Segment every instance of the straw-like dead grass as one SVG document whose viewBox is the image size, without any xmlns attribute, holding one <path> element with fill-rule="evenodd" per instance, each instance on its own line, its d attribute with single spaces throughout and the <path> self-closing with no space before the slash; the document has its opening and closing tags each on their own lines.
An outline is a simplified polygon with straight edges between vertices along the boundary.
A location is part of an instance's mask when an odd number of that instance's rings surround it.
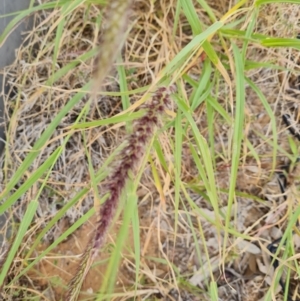
<svg viewBox="0 0 300 301">
<path fill-rule="evenodd" d="M 247 87 L 245 134 L 255 150 L 256 156 L 250 156 L 245 144 L 243 149 L 238 174 L 237 191 L 244 193 L 237 197 L 236 206 L 230 214 L 235 217 L 235 230 L 251 237 L 251 242 L 231 235 L 226 256 L 220 253 L 220 238 L 215 228 L 201 218 L 187 202 L 180 203 L 178 226 L 176 234 L 174 223 L 174 191 L 171 178 L 159 165 L 157 157 L 152 158 L 160 173 L 163 195 L 159 194 L 153 180 L 150 165 L 146 167 L 138 190 L 141 246 L 140 278 L 136 295 L 138 300 L 208 300 L 207 287 L 211 270 L 217 283 L 219 300 L 262 300 L 271 284 L 274 276 L 266 246 L 283 235 L 288 219 L 288 213 L 295 205 L 293 197 L 293 180 L 289 181 L 288 200 L 281 198 L 277 181 L 272 176 L 272 154 L 270 118 L 258 97 L 251 89 Z M 66 19 L 57 59 L 53 65 L 54 46 L 56 23 L 60 17 L 55 11 L 45 11 L 35 15 L 35 29 L 28 34 L 27 41 L 19 50 L 16 62 L 5 71 L 13 92 L 6 97 L 7 133 L 7 148 L 1 183 L 5 185 L 52 119 L 68 101 L 73 94 L 91 78 L 93 63 L 91 59 L 79 63 L 52 86 L 46 84 L 51 75 L 79 56 L 94 48 L 98 41 L 99 33 L 94 21 L 99 15 L 102 8 L 92 5 L 88 8 L 82 4 Z M 127 71 L 128 90 L 141 88 L 153 82 L 161 70 L 191 39 L 191 30 L 185 18 L 181 17 L 174 38 L 172 34 L 176 1 L 135 1 L 132 13 L 129 35 L 123 51 L 123 63 Z M 48 177 L 45 188 L 39 198 L 39 207 L 33 227 L 24 241 L 22 252 L 31 241 L 34 233 L 44 227 L 49 219 L 80 189 L 86 186 L 90 176 L 86 155 L 86 151 L 90 154 L 93 167 L 96 171 L 115 147 L 121 143 L 126 131 L 119 127 L 97 127 L 74 132 Z M 281 114 L 288 112 L 299 119 L 298 53 L 289 49 L 266 49 L 258 45 L 250 44 L 247 53 L 247 59 L 259 63 L 272 63 L 283 66 L 283 70 L 262 67 L 248 70 L 247 75 L 262 91 L 276 116 L 279 147 L 291 153 L 288 134 L 281 120 Z M 30 273 L 18 282 L 20 291 L 25 282 L 28 291 L 15 298 L 10 295 L 15 288 L 8 289 L 7 300 L 25 300 L 30 288 L 41 293 L 46 300 L 57 300 L 64 289 L 62 284 L 69 280 L 78 262 L 72 257 L 83 251 L 87 235 L 94 225 L 90 223 L 79 229 L 68 241 L 59 246 Z M 272 36 L 295 37 L 300 31 L 300 7 L 296 5 L 265 5 L 258 18 L 256 32 Z M 230 145 L 232 129 L 221 121 L 220 116 L 215 116 L 215 127 L 216 181 L 219 189 L 220 207 L 226 211 L 230 173 Z M 214 211 L 201 192 L 202 183 L 197 182 L 198 171 L 193 162 L 187 140 L 183 140 L 182 180 L 186 183 L 189 195 L 205 214 L 214 219 Z M 59 145 L 88 102 L 87 95 L 63 119 L 51 139 L 26 174 L 26 179 L 40 166 Z M 135 265 L 132 254 L 132 238 L 129 238 L 118 277 L 115 300 L 132 300 L 135 280 Z M 51 229 L 44 238 L 45 244 L 54 240 L 88 210 L 94 204 L 94 196 L 92 192 L 69 210 L 64 218 Z M 100 96 L 86 107 L 85 121 L 96 120 L 114 115 L 122 110 L 120 96 Z M 35 196 L 41 184 L 38 180 L 29 192 L 20 197 L 13 211 L 15 221 L 21 220 L 26 206 Z M 83 291 L 96 292 L 103 276 L 103 264 L 95 267 L 83 287 Z M 204 137 L 209 139 L 205 103 L 194 112 L 194 118 Z M 174 164 L 170 141 L 174 135 L 171 131 L 161 135 L 159 139 L 167 162 Z M 225 82 L 221 82 L 217 94 L 219 103 L 230 113 L 229 90 Z M 207 1 L 219 19 L 227 11 L 231 1 L 213 1 Z M 114 92 L 119 90 L 117 73 L 115 69 L 107 79 L 102 90 Z M 188 72 L 191 77 L 197 79 L 202 73 L 203 62 L 199 60 Z M 11 269 L 10 279 L 23 268 L 17 260 Z M 276 167 L 286 164 L 288 160 L 280 150 Z M 199 7 L 197 14 L 205 24 L 211 24 L 207 16 Z M 291 280 L 291 292 L 300 295 L 297 280 Z M 191 230 L 190 223 L 203 229 L 204 236 Z M 190 85 L 184 84 L 186 96 L 191 93 Z M 131 103 L 135 103 L 140 95 L 135 94 L 130 99 Z M 108 242 L 114 242 L 114 228 Z M 197 249 L 201 252 L 203 260 L 199 260 Z M 110 255 L 105 250 L 100 259 Z M 299 239 L 294 248 L 300 248 Z M 204 255 L 207 250 L 209 261 Z"/>
</svg>

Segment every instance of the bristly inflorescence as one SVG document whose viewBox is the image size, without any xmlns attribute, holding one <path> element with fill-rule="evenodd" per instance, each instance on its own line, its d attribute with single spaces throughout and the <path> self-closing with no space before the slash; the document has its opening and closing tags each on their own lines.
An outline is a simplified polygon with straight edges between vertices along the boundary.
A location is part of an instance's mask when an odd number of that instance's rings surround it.
<svg viewBox="0 0 300 301">
<path fill-rule="evenodd" d="M 94 80 L 94 88 L 95 92 L 100 88 L 105 78 L 109 72 L 122 46 L 124 42 L 125 33 L 129 17 L 130 8 L 132 4 L 133 0 L 114 0 L 108 1 L 106 12 L 107 18 L 105 19 L 104 26 L 105 27 L 103 33 L 100 38 L 100 42 L 101 48 L 95 61 L 95 67 L 93 76 Z"/>
<path fill-rule="evenodd" d="M 108 183 L 106 189 L 110 196 L 100 210 L 100 220 L 96 230 L 96 234 L 93 243 L 96 254 L 98 249 L 102 246 L 105 233 L 108 228 L 110 223 L 114 216 L 116 208 L 122 192 L 125 187 L 126 183 L 129 178 L 129 171 L 132 171 L 134 175 L 145 153 L 146 147 L 153 136 L 155 130 L 159 123 L 161 115 L 164 113 L 166 107 L 170 102 L 170 90 L 162 86 L 153 96 L 150 102 L 145 105 L 146 115 L 136 121 L 135 120 L 133 132 L 127 139 L 128 144 L 123 150 L 120 157 L 120 163 L 110 175 L 107 180 Z"/>
<path fill-rule="evenodd" d="M 149 102 L 143 107 L 146 111 L 145 115 L 141 118 L 134 122 L 133 129 L 133 133 L 127 137 L 127 146 L 121 152 L 119 159 L 119 163 L 113 170 L 107 180 L 107 184 L 104 192 L 109 194 L 108 198 L 101 208 L 99 214 L 99 220 L 94 233 L 82 257 L 78 271 L 69 284 L 69 288 L 66 297 L 66 301 L 76 301 L 84 279 L 95 257 L 105 242 L 106 235 L 115 215 L 122 193 L 125 188 L 127 182 L 130 178 L 130 172 L 136 174 L 141 161 L 145 154 L 147 146 L 155 133 L 156 128 L 158 127 L 162 116 L 171 101 L 170 96 L 172 88 L 161 87 L 154 94 Z"/>
</svg>

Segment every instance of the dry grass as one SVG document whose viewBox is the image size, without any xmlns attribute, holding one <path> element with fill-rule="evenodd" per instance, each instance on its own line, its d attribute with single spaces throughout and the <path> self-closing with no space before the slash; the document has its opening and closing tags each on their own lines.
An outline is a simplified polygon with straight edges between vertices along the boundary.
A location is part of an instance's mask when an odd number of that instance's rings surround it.
<svg viewBox="0 0 300 301">
<path fill-rule="evenodd" d="M 115 294 L 111 300 L 180 300 L 210 300 L 207 287 L 212 273 L 217 284 L 219 300 L 263 300 L 274 278 L 274 272 L 266 246 L 284 234 L 290 214 L 298 204 L 294 202 L 295 179 L 290 177 L 286 200 L 282 197 L 274 174 L 272 154 L 273 149 L 270 117 L 256 94 L 247 86 L 244 133 L 253 148 L 253 153 L 243 144 L 238 172 L 236 205 L 230 213 L 234 218 L 234 229 L 249 239 L 231 233 L 225 254 L 220 250 L 221 240 L 217 228 L 201 217 L 182 192 L 176 220 L 173 178 L 163 168 L 156 153 L 152 157 L 152 165 L 156 167 L 161 189 L 153 178 L 153 170 L 151 164 L 146 166 L 138 189 L 141 255 L 138 287 L 134 293 L 136 267 L 132 233 L 128 239 L 118 273 Z M 53 62 L 56 23 L 60 17 L 55 11 L 45 11 L 35 15 L 35 29 L 28 34 L 27 41 L 19 50 L 17 61 L 4 72 L 11 85 L 11 94 L 6 97 L 6 115 L 10 121 L 7 127 L 7 150 L 2 159 L 4 166 L 1 182 L 2 189 L 55 115 L 63 108 L 75 92 L 90 80 L 93 70 L 92 58 L 80 63 L 52 85 L 46 84 L 51 74 L 96 46 L 100 33 L 93 20 L 99 16 L 101 8 L 95 5 L 89 7 L 81 5 L 66 20 L 56 62 Z M 90 181 L 90 171 L 87 162 L 87 152 L 90 156 L 93 167 L 96 171 L 127 133 L 122 124 L 74 131 L 50 174 L 40 197 L 35 219 L 9 275 L 10 279 L 19 274 L 25 263 L 20 260 L 34 239 L 34 234 L 42 229 L 72 197 Z M 127 74 L 128 90 L 137 90 L 155 82 L 161 71 L 191 39 L 191 30 L 185 17 L 181 16 L 174 37 L 173 31 L 176 7 L 176 1 L 151 1 L 141 0 L 134 3 L 131 14 L 129 35 L 123 50 L 123 64 Z M 281 114 L 288 112 L 299 122 L 299 52 L 286 48 L 268 49 L 253 43 L 248 46 L 247 59 L 259 63 L 272 63 L 282 66 L 283 70 L 262 67 L 248 70 L 247 75 L 264 94 L 275 115 L 278 134 L 278 152 L 276 170 L 290 161 L 293 145 L 281 120 Z M 94 226 L 91 220 L 39 262 L 37 266 L 6 290 L 5 300 L 28 300 L 32 291 L 40 293 L 40 300 L 59 300 L 78 262 L 76 254 L 81 253 Z M 16 187 L 20 186 L 50 155 L 61 144 L 64 137 L 71 132 L 70 127 L 86 107 L 83 120 L 92 121 L 110 117 L 122 111 L 118 74 L 115 68 L 103 86 L 104 93 L 91 103 L 86 95 L 63 119 L 50 140 Z M 279 37 L 295 37 L 300 31 L 300 6 L 288 4 L 271 4 L 263 7 L 259 14 L 255 33 Z M 215 160 L 215 177 L 219 194 L 219 207 L 226 212 L 230 177 L 232 128 L 217 113 L 214 118 Z M 189 145 L 192 141 L 188 130 L 183 141 L 181 180 L 184 184 L 189 196 L 206 215 L 214 219 L 215 213 L 202 190 L 203 186 L 198 177 L 199 172 L 193 160 Z M 44 237 L 44 243 L 32 257 L 54 240 L 93 206 L 96 196 L 91 189 L 87 196 L 67 211 L 65 215 Z M 114 243 L 121 221 L 117 221 L 110 234 L 107 245 L 84 284 L 81 300 L 92 300 L 93 295 L 99 288 L 110 252 L 109 245 Z M 12 211 L 15 221 L 22 220 L 26 206 L 37 194 L 42 181 L 37 181 L 27 193 L 21 196 Z M 173 129 L 167 129 L 158 139 L 170 170 L 174 170 Z M 203 136 L 210 141 L 206 104 L 202 103 L 195 111 L 193 117 Z M 230 90 L 225 80 L 220 80 L 218 89 L 214 90 L 219 104 L 231 115 Z M 232 1 L 211 1 L 207 1 L 219 20 L 226 12 Z M 189 69 L 188 74 L 193 80 L 201 77 L 203 66 L 202 57 Z M 188 98 L 192 91 L 191 85 L 180 79 L 181 94 Z M 291 293 L 300 298 L 298 279 L 291 275 Z M 199 6 L 196 12 L 204 24 L 210 24 L 208 16 Z M 129 97 L 131 105 L 140 99 L 142 93 L 135 93 Z M 283 300 L 280 286 L 276 292 L 276 300 Z M 300 239 L 295 237 L 295 250 L 300 250 Z M 223 51 L 217 40 L 212 42 L 216 50 Z M 13 291 L 19 291 L 20 295 L 13 298 Z"/>
</svg>

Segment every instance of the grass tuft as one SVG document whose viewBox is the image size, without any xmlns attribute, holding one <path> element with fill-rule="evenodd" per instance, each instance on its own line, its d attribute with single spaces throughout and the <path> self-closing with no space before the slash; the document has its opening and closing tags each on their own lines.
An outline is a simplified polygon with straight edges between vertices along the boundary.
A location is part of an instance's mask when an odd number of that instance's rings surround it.
<svg viewBox="0 0 300 301">
<path fill-rule="evenodd" d="M 0 280 L 3 290 L 1 298 L 8 300 L 64 300 L 68 290 L 68 300 L 193 300 L 280 300 L 299 299 L 299 238 L 298 234 L 299 210 L 299 140 L 288 127 L 299 126 L 299 27 L 300 9 L 298 1 L 255 0 L 238 2 L 209 0 L 151 1 L 42 0 L 38 4 L 18 13 L 0 37 L 1 44 L 20 20 L 30 15 L 34 17 L 34 29 L 26 35 L 25 43 L 18 49 L 16 61 L 2 71 L 11 89 L 5 100 L 7 142 L 5 152 L 1 158 L 0 214 L 8 216 L 6 228 L 12 233 L 5 242 L 1 263 Z M 176 86 L 169 107 L 170 87 Z M 285 124 L 281 115 L 289 116 L 289 123 Z"/>
</svg>

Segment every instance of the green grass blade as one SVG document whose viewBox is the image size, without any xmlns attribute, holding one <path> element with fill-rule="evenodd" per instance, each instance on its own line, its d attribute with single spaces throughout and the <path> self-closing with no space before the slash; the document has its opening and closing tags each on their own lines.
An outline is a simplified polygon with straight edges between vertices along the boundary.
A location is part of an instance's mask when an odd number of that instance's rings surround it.
<svg viewBox="0 0 300 301">
<path fill-rule="evenodd" d="M 51 155 L 31 176 L 28 180 L 26 180 L 24 184 L 22 184 L 20 188 L 18 188 L 16 192 L 11 195 L 1 206 L 0 204 L 0 214 L 2 214 L 16 202 L 28 189 L 42 177 L 47 170 L 53 163 L 55 159 L 60 151 L 60 149 L 56 149 Z"/>
<path fill-rule="evenodd" d="M 177 115 L 175 121 L 175 153 L 174 151 L 175 163 L 174 169 L 175 175 L 175 209 L 174 207 L 175 215 L 175 235 L 177 234 L 178 220 L 178 212 L 179 208 L 180 192 L 181 181 L 182 149 L 182 140 L 183 136 L 182 121 L 182 114 L 178 109 Z"/>
<path fill-rule="evenodd" d="M 166 67 L 163 71 L 162 74 L 164 76 L 169 74 L 170 75 L 176 71 L 178 69 L 179 65 L 181 65 L 181 69 L 186 65 L 188 60 L 187 57 L 191 55 L 195 50 L 199 49 L 208 37 L 213 34 L 221 28 L 222 28 L 223 24 L 223 23 L 219 21 L 215 22 L 215 23 L 200 34 L 194 37 L 191 42 L 188 43 L 175 57 Z M 182 67 L 183 62 L 185 62 L 183 65 Z"/>
<path fill-rule="evenodd" d="M 217 19 L 211 8 L 207 3 L 205 0 L 197 0 L 197 1 L 207 13 L 210 18 L 213 21 L 211 22 L 216 22 L 217 20 Z"/>
<path fill-rule="evenodd" d="M 295 38 L 296 39 L 288 38 L 269 38 L 261 40 L 261 45 L 267 47 L 291 47 L 299 50 L 300 48 L 300 40 Z"/>
<path fill-rule="evenodd" d="M 218 286 L 216 282 L 215 281 L 211 281 L 210 286 L 210 293 L 211 301 L 217 301 L 219 300 L 218 295 Z"/>
<path fill-rule="evenodd" d="M 153 146 L 155 150 L 158 157 L 159 161 L 161 165 L 164 169 L 165 171 L 169 173 L 169 168 L 167 163 L 162 149 L 161 146 L 157 140 L 155 140 L 153 144 Z"/>
<path fill-rule="evenodd" d="M 194 83 L 196 84 L 196 88 L 193 93 L 190 99 L 191 106 L 191 110 L 194 111 L 201 103 L 205 98 L 202 98 L 202 95 L 206 94 L 210 94 L 212 89 L 212 85 L 209 85 L 211 76 L 212 70 L 211 64 L 209 60 L 205 60 L 203 68 L 203 74 L 200 79 L 198 83 Z"/>
<path fill-rule="evenodd" d="M 267 4 L 284 3 L 299 4 L 299 0 L 256 0 L 255 5 L 258 6 L 264 5 Z"/>
<path fill-rule="evenodd" d="M 18 232 L 10 249 L 8 253 L 8 255 L 5 261 L 0 274 L 0 287 L 2 286 L 10 267 L 21 244 L 30 225 L 31 224 L 35 214 L 38 207 L 38 200 L 34 200 L 29 203 L 26 211 L 19 227 L 19 228 Z"/>
<path fill-rule="evenodd" d="M 232 123 L 232 119 L 227 112 L 218 102 L 216 98 L 214 98 L 210 95 L 208 95 L 207 98 L 209 105 L 222 116 L 227 123 L 230 124 Z"/>
<path fill-rule="evenodd" d="M 245 107 L 245 97 L 244 68 L 244 64 L 242 56 L 239 50 L 235 44 L 232 44 L 236 70 L 235 68 L 236 90 L 235 115 L 234 122 L 232 149 L 231 169 L 229 189 L 228 202 L 228 212 L 232 212 L 231 211 L 235 197 L 235 189 L 236 185 L 237 173 L 239 165 L 241 146 L 243 138 L 244 121 Z M 226 230 L 230 228 L 230 224 L 231 218 L 229 213 L 225 220 L 225 226 Z M 228 235 L 228 231 L 225 232 L 223 248 L 224 246 L 224 255 L 226 250 Z"/>
<path fill-rule="evenodd" d="M 127 110 L 130 106 L 130 100 L 128 94 L 126 94 L 128 90 L 128 86 L 126 76 L 125 68 L 123 64 L 122 57 L 119 55 L 117 59 L 117 69 L 119 77 L 119 81 L 120 91 L 122 94 L 122 96 L 121 97 L 123 110 Z"/>
<path fill-rule="evenodd" d="M 110 118 L 88 122 L 84 122 L 77 124 L 71 126 L 72 129 L 83 129 L 95 127 L 114 124 L 125 122 L 133 121 L 142 117 L 146 114 L 144 110 L 141 110 L 137 112 L 124 114 L 115 116 Z"/>
<path fill-rule="evenodd" d="M 196 12 L 195 8 L 191 0 L 181 0 L 183 10 L 190 25 L 192 29 L 194 35 L 198 35 L 199 34 L 203 31 L 202 29 L 203 27 Z M 208 41 L 204 41 L 202 46 L 205 52 L 213 63 L 216 64 L 218 63 L 219 59 L 214 49 Z"/>
<path fill-rule="evenodd" d="M 141 264 L 140 260 L 141 256 L 141 252 L 140 233 L 140 227 L 138 211 L 138 206 L 133 207 L 132 225 L 134 242 L 134 248 L 135 268 L 136 273 L 135 278 L 135 291 L 139 290 L 138 289 L 139 279 L 139 272 Z M 132 201 L 132 200 L 129 200 L 128 198 L 128 201 Z M 135 201 L 134 199 L 133 200 L 134 201 Z"/>
<path fill-rule="evenodd" d="M 72 71 L 75 67 L 89 59 L 93 57 L 98 53 L 98 49 L 96 48 L 95 48 L 81 55 L 77 58 L 71 62 L 61 68 L 52 75 L 51 74 L 50 78 L 46 81 L 45 86 L 52 88 L 53 84 L 60 79 L 67 73 Z M 86 93 L 90 91 L 88 87 L 90 86 L 85 86 L 79 90 Z"/>
</svg>

